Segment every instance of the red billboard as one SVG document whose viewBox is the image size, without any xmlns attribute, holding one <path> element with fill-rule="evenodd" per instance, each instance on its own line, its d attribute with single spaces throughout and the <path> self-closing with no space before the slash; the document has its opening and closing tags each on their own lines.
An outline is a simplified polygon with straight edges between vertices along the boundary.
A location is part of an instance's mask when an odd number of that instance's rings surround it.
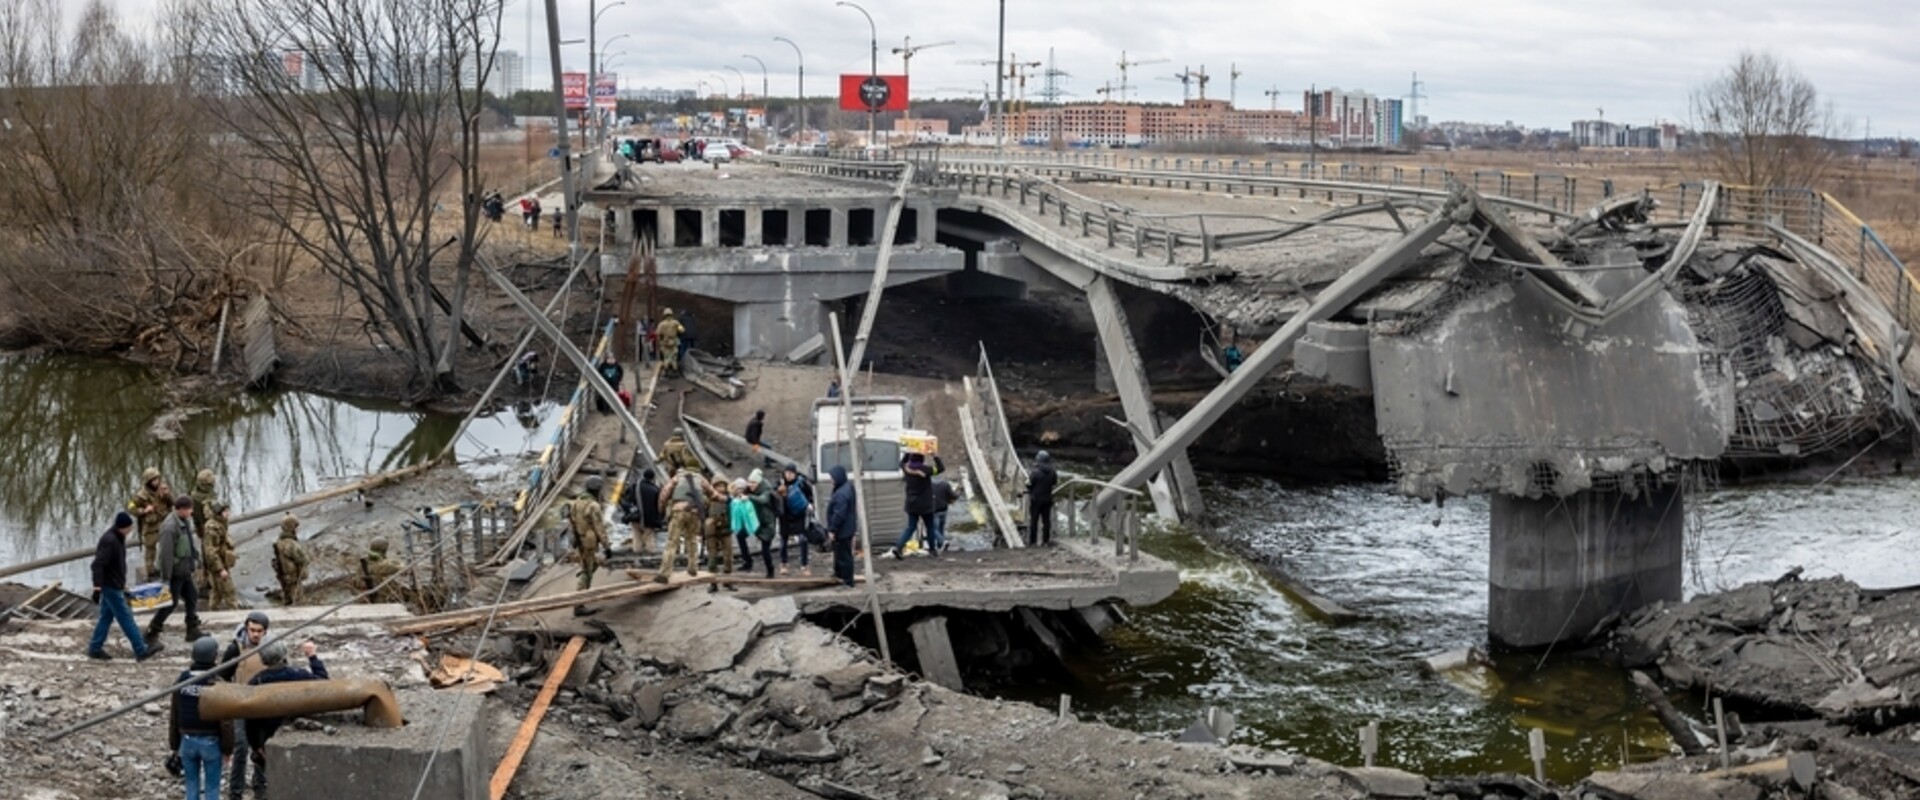
<svg viewBox="0 0 1920 800">
<path fill-rule="evenodd" d="M 908 78 L 903 75 L 891 75 L 841 74 L 840 79 L 840 92 L 839 109 L 851 111 L 904 111 L 908 109 Z"/>
<path fill-rule="evenodd" d="M 566 72 L 562 74 L 563 84 L 563 96 L 565 107 L 570 110 L 584 109 L 588 107 L 588 85 L 587 74 L 583 72 Z"/>
</svg>

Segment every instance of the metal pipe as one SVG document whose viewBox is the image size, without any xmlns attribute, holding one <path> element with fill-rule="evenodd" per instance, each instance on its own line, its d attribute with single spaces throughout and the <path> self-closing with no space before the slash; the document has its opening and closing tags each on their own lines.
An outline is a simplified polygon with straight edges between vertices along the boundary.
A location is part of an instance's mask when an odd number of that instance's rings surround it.
<svg viewBox="0 0 1920 800">
<path fill-rule="evenodd" d="M 200 697 L 200 713 L 209 720 L 266 719 L 357 709 L 362 711 L 362 723 L 371 728 L 399 728 L 405 723 L 396 698 L 387 682 L 372 678 L 353 678 L 290 682 L 251 686 L 217 683 L 205 688 Z"/>
</svg>

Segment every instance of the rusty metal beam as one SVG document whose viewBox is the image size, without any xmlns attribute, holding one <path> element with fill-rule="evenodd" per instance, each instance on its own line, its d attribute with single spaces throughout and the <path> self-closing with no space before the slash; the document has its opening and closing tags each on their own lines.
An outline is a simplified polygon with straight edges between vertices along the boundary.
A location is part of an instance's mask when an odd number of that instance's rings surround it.
<svg viewBox="0 0 1920 800">
<path fill-rule="evenodd" d="M 404 723 L 397 700 L 386 682 L 371 678 L 352 678 L 290 682 L 253 686 L 216 683 L 205 688 L 200 697 L 200 713 L 208 720 L 265 719 L 357 709 L 362 711 L 364 725 L 374 728 L 400 728 Z"/>
</svg>

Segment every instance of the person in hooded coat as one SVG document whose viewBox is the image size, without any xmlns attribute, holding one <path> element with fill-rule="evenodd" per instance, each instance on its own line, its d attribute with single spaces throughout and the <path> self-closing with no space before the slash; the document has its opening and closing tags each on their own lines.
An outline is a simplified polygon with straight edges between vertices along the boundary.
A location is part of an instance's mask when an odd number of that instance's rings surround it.
<svg viewBox="0 0 1920 800">
<path fill-rule="evenodd" d="M 858 521 L 854 486 L 850 481 L 845 467 L 837 465 L 829 471 L 833 487 L 828 505 L 827 516 L 827 531 L 833 556 L 833 569 L 835 577 L 844 585 L 850 587 L 854 586 L 854 568 L 853 547 L 855 538 L 858 534 L 857 525 Z"/>
<path fill-rule="evenodd" d="M 1030 471 L 1026 489 L 1028 496 L 1029 509 L 1028 514 L 1029 546 L 1052 545 L 1053 521 L 1053 492 L 1058 481 L 1058 475 L 1051 456 L 1047 451 L 1039 451 L 1036 455 L 1034 466 Z"/>
</svg>

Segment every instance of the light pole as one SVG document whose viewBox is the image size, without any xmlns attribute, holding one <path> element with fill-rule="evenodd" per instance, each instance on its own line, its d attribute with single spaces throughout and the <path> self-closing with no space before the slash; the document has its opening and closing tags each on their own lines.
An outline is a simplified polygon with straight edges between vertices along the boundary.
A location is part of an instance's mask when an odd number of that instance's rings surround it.
<svg viewBox="0 0 1920 800">
<path fill-rule="evenodd" d="M 806 95 L 804 89 L 804 57 L 798 45 L 789 38 L 777 35 L 773 40 L 786 43 L 794 49 L 798 66 L 798 82 L 797 91 L 800 107 L 800 132 L 802 136 L 802 143 L 806 142 L 804 136 L 808 133 Z"/>
<path fill-rule="evenodd" d="M 589 66 L 587 95 L 588 104 L 586 110 L 592 119 L 599 119 L 596 93 L 598 82 L 597 24 L 599 17 L 607 11 L 626 4 L 625 0 L 618 0 L 603 7 L 598 7 L 598 0 L 589 0 L 590 21 L 589 28 L 588 45 L 590 61 Z M 604 144 L 605 125 L 596 125 L 599 142 Z"/>
<path fill-rule="evenodd" d="M 760 99 L 763 109 L 762 117 L 763 127 L 767 127 L 767 117 L 769 113 L 767 109 L 767 99 L 769 95 L 769 88 L 767 67 L 764 61 L 758 57 L 751 54 L 743 54 L 743 58 L 751 59 L 758 63 L 762 71 L 763 77 L 763 90 Z"/>
<path fill-rule="evenodd" d="M 1005 62 L 1005 33 L 1006 5 L 1005 0 L 999 0 L 999 20 L 997 54 L 996 58 L 995 111 L 995 150 L 1004 150 L 1004 126 L 1005 104 L 1004 85 L 1006 69 Z"/>
<path fill-rule="evenodd" d="M 837 0 L 835 5 L 853 8 L 861 13 L 869 21 L 870 31 L 870 71 L 869 82 L 877 81 L 877 29 L 870 14 L 861 6 L 848 0 Z M 871 147 L 875 142 L 876 120 L 876 110 L 869 104 L 869 125 L 867 145 Z"/>
<path fill-rule="evenodd" d="M 723 68 L 733 71 L 736 76 L 738 89 L 738 99 L 744 102 L 745 98 L 746 79 L 742 71 L 735 67 L 728 65 Z"/>
</svg>

